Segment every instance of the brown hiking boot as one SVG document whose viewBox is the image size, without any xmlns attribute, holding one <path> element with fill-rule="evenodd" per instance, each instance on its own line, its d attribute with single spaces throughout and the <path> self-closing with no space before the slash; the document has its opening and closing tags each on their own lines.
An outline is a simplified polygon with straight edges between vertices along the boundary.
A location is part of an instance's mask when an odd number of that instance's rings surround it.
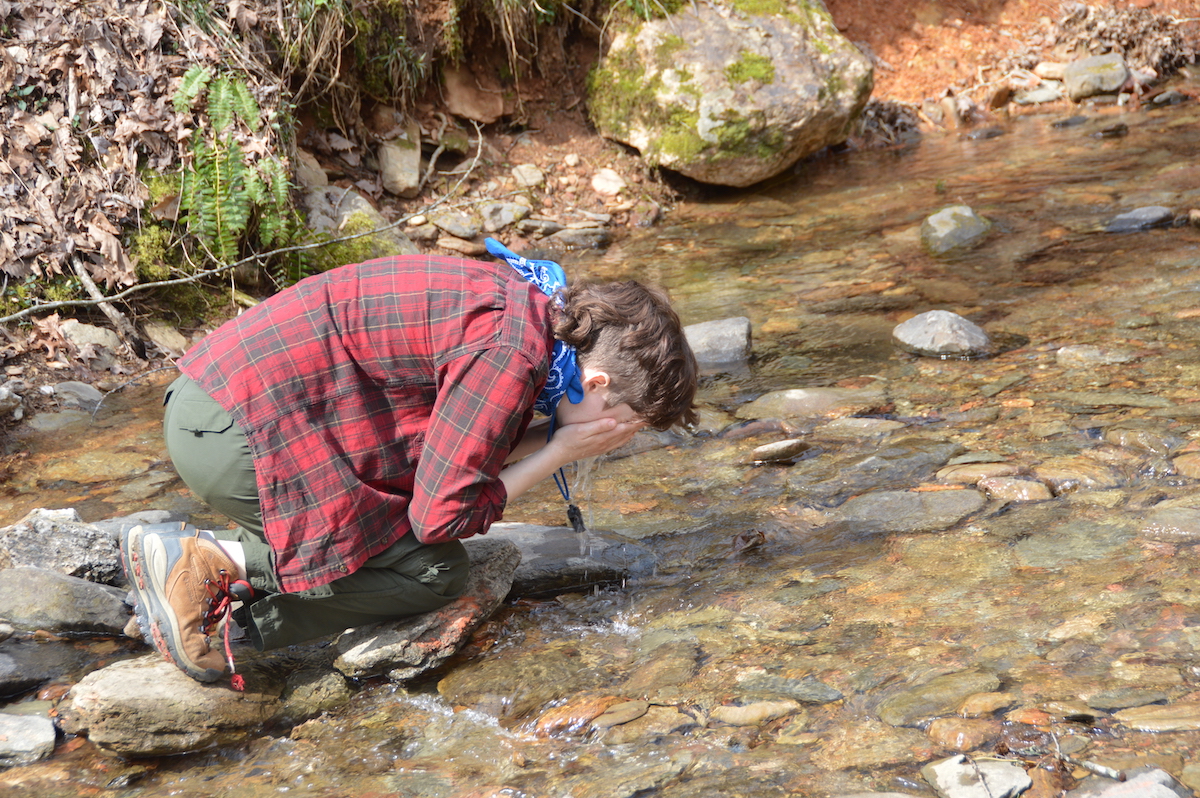
<svg viewBox="0 0 1200 798">
<path fill-rule="evenodd" d="M 194 679 L 204 682 L 216 681 L 224 674 L 226 661 L 219 650 L 210 647 L 208 633 L 217 620 L 216 612 L 229 606 L 229 584 L 238 578 L 237 567 L 211 535 L 184 524 L 158 524 L 134 527 L 121 534 L 121 555 L 126 574 L 137 596 L 136 613 L 145 639 Z"/>
</svg>

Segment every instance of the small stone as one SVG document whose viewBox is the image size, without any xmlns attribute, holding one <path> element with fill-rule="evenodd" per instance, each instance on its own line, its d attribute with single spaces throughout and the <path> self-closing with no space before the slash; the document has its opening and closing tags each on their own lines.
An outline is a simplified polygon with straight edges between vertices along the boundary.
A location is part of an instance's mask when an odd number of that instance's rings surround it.
<svg viewBox="0 0 1200 798">
<path fill-rule="evenodd" d="M 1164 206 L 1147 206 L 1116 216 L 1105 225 L 1105 232 L 1116 233 L 1123 233 L 1136 232 L 1158 227 L 1167 226 L 1172 223 L 1174 215 L 1171 209 Z"/>
<path fill-rule="evenodd" d="M 580 156 L 576 153 L 568 153 L 564 158 L 564 164 L 569 167 L 573 168 L 578 166 L 581 161 Z"/>
<path fill-rule="evenodd" d="M 445 236 L 437 239 L 436 243 L 437 247 L 472 257 L 479 256 L 486 254 L 487 250 L 484 244 L 453 237 Z"/>
<path fill-rule="evenodd" d="M 523 188 L 536 188 L 544 185 L 546 181 L 545 176 L 541 169 L 533 164 L 521 164 L 512 168 L 511 173 L 517 186 Z"/>
<path fill-rule="evenodd" d="M 893 328 L 893 339 L 896 344 L 907 351 L 923 356 L 971 358 L 991 354 L 994 350 L 991 340 L 982 328 L 959 315 L 948 311 L 936 310 L 918 315 Z"/>
<path fill-rule="evenodd" d="M 751 459 L 755 462 L 763 463 L 772 462 L 784 462 L 789 461 L 811 448 L 807 442 L 797 439 L 788 439 L 767 444 L 757 447 L 751 452 Z"/>
<path fill-rule="evenodd" d="M 927 728 L 926 733 L 933 742 L 946 749 L 963 752 L 977 749 L 1000 734 L 1000 725 L 998 721 L 948 717 L 936 719 Z"/>
<path fill-rule="evenodd" d="M 1002 501 L 1015 502 L 1046 501 L 1054 497 L 1047 485 L 1035 479 L 1016 477 L 990 477 L 979 480 L 977 487 L 985 492 L 989 498 Z"/>
<path fill-rule="evenodd" d="M 607 197 L 616 197 L 626 186 L 626 182 L 616 171 L 610 168 L 603 168 L 593 175 L 591 182 L 591 186 L 596 193 Z"/>
</svg>

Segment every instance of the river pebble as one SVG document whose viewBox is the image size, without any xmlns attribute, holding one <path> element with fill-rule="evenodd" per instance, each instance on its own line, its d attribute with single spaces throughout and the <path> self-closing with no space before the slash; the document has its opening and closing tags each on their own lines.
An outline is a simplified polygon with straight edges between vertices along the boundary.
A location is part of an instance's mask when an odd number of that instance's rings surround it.
<svg viewBox="0 0 1200 798">
<path fill-rule="evenodd" d="M 981 692 L 992 692 L 1001 685 L 999 679 L 992 673 L 977 671 L 966 671 L 936 677 L 924 684 L 906 689 L 882 701 L 877 709 L 878 718 L 894 726 L 912 726 L 933 718 L 953 714 L 967 696 Z"/>
<path fill-rule="evenodd" d="M 964 755 L 959 755 L 933 763 L 922 768 L 922 774 L 941 798 L 1013 798 L 1028 789 L 1033 781 L 1020 764 L 986 759 L 973 761 Z"/>
<path fill-rule="evenodd" d="M 919 355 L 933 357 L 956 357 L 965 358 L 980 357 L 992 353 L 994 348 L 990 337 L 982 328 L 970 321 L 950 311 L 935 310 L 920 314 L 896 326 L 892 332 L 893 339 L 898 346 L 906 351 Z"/>
<path fill-rule="evenodd" d="M 47 717 L 23 716 L 0 713 L 0 767 L 10 767 L 30 764 L 49 756 L 54 750 L 56 739 L 56 729 L 54 723 Z"/>
<path fill-rule="evenodd" d="M 954 751 L 965 752 L 974 750 L 999 737 L 1001 730 L 1000 721 L 947 717 L 933 720 L 926 730 L 930 740 L 939 746 Z"/>
<path fill-rule="evenodd" d="M 1040 481 L 1031 478 L 1009 477 L 989 477 L 980 480 L 976 486 L 990 498 L 998 501 L 1017 502 L 1045 501 L 1051 499 L 1053 495 L 1049 487 Z"/>
</svg>

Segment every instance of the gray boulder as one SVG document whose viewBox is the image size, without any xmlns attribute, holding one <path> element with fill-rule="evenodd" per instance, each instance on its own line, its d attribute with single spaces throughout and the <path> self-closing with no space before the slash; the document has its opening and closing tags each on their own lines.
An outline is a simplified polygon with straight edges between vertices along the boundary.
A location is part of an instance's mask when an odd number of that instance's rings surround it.
<svg viewBox="0 0 1200 798">
<path fill-rule="evenodd" d="M 469 552 L 486 540 L 511 542 L 519 549 L 520 563 L 515 570 L 509 596 L 519 596 L 553 593 L 607 583 L 619 582 L 630 576 L 650 572 L 657 560 L 652 552 L 625 538 L 592 530 L 577 535 L 571 528 L 502 522 L 492 525 L 485 538 L 465 541 Z"/>
<path fill-rule="evenodd" d="M 0 767 L 27 765 L 48 757 L 53 751 L 56 740 L 56 730 L 52 721 L 46 717 L 0 714 Z"/>
<path fill-rule="evenodd" d="M 0 615 L 19 628 L 57 632 L 85 632 L 116 635 L 121 633 L 131 614 L 124 602 L 125 592 L 114 587 L 99 584 L 53 571 L 31 567 L 20 567 L 0 570 Z"/>
<path fill-rule="evenodd" d="M 1130 78 L 1130 72 L 1122 56 L 1115 53 L 1084 58 L 1068 64 L 1064 69 L 1063 80 L 1067 93 L 1071 100 L 1077 101 L 1100 94 L 1109 94 L 1118 92 Z"/>
<path fill-rule="evenodd" d="M 782 2 L 746 14 L 740 4 L 725 1 L 679 4 L 678 10 L 664 18 L 647 21 L 632 19 L 618 29 L 591 82 L 588 107 L 600 134 L 636 147 L 650 163 L 666 167 L 702 182 L 743 187 L 783 172 L 804 156 L 845 140 L 873 89 L 873 71 L 868 58 L 838 32 L 827 10 L 818 2 Z"/>
<path fill-rule="evenodd" d="M 747 361 L 752 354 L 752 332 L 750 320 L 745 317 L 728 318 L 688 325 L 683 331 L 699 365 L 717 365 Z"/>
<path fill-rule="evenodd" d="M 52 510 L 39 508 L 32 511 L 14 525 L 0 529 L 0 568 L 36 567 L 106 584 L 124 584 L 124 579 L 119 562 L 118 546 L 114 535 L 94 525 L 84 523 L 74 509 Z"/>
</svg>

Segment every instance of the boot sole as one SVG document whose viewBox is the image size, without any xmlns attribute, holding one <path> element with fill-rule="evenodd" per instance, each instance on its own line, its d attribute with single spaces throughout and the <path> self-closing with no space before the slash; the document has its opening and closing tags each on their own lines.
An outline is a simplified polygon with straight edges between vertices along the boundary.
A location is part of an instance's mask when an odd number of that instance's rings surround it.
<svg viewBox="0 0 1200 798">
<path fill-rule="evenodd" d="M 200 667 L 183 656 L 179 645 L 182 635 L 177 616 L 158 598 L 165 593 L 165 586 L 156 575 L 160 572 L 166 575 L 165 563 L 178 553 L 178 538 L 165 538 L 141 526 L 135 526 L 121 533 L 121 559 L 127 577 L 137 597 L 135 612 L 145 640 L 151 641 L 163 656 L 179 667 L 193 679 L 204 683 L 219 680 L 225 671 Z M 151 567 L 155 563 L 161 563 L 163 567 Z M 171 525 L 171 531 L 179 528 Z"/>
</svg>

